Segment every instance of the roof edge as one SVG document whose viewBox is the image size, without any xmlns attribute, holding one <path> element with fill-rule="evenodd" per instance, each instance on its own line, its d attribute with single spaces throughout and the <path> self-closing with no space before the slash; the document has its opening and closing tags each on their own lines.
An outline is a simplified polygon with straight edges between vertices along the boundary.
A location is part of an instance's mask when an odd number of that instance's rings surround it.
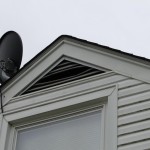
<svg viewBox="0 0 150 150">
<path fill-rule="evenodd" d="M 104 48 L 106 53 L 111 53 L 115 55 L 117 55 L 124 58 L 135 61 L 136 62 L 140 62 L 142 64 L 147 65 L 145 66 L 150 67 L 150 59 L 148 59 L 144 57 L 138 56 L 116 49 L 106 46 L 102 45 L 92 42 L 82 39 L 68 35 L 62 35 L 60 36 L 56 39 L 49 45 L 46 47 L 40 52 L 36 55 L 21 68 L 15 75 L 8 80 L 2 85 L 1 84 L 1 88 L 2 88 L 11 80 L 23 70 L 26 69 L 31 66 L 34 62 L 35 61 L 42 55 L 40 54 L 44 54 L 47 50 L 52 48 L 56 46 L 56 45 L 62 41 L 66 40 L 72 42 L 80 44 L 87 47 L 87 46 L 90 47 L 97 49 L 102 48 Z"/>
</svg>

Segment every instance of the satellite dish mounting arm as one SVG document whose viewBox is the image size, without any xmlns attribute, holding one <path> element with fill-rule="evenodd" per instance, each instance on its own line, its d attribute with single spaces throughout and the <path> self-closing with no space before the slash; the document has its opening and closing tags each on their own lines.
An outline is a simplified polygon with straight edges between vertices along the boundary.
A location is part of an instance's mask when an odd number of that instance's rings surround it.
<svg viewBox="0 0 150 150">
<path fill-rule="evenodd" d="M 3 83 L 7 80 L 13 75 L 17 72 L 17 68 L 15 64 L 12 60 L 8 58 L 6 61 L 2 60 L 0 62 L 0 82 Z"/>
</svg>

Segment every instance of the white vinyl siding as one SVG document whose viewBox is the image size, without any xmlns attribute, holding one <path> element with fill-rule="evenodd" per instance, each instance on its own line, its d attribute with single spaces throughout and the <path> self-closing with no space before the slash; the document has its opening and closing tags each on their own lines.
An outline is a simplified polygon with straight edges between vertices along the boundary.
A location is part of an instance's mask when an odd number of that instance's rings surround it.
<svg viewBox="0 0 150 150">
<path fill-rule="evenodd" d="M 119 95 L 118 106 L 118 150 L 146 150 L 150 149 L 150 85 L 133 79 L 129 79 L 119 83 L 119 90 L 118 97 Z"/>
</svg>

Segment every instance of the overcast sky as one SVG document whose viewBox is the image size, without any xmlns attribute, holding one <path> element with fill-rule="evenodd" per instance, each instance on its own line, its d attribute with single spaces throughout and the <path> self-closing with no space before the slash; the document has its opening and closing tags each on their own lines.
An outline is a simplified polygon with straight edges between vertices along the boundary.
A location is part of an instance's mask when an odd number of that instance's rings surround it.
<svg viewBox="0 0 150 150">
<path fill-rule="evenodd" d="M 26 63 L 38 53 L 47 46 L 58 37 L 63 34 L 71 35 L 80 38 L 93 42 L 94 42 L 127 52 L 132 53 L 136 55 L 142 56 L 150 58 L 150 0 L 0 0 L 0 37 L 7 31 L 13 30 L 20 34 L 22 39 L 24 48 L 22 66 Z"/>
</svg>

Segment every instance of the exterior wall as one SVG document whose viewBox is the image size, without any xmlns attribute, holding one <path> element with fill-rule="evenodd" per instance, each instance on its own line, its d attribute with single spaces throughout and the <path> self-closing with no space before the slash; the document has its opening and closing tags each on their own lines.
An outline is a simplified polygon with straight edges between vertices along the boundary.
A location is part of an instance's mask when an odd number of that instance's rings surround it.
<svg viewBox="0 0 150 150">
<path fill-rule="evenodd" d="M 5 145 L 5 141 L 7 138 L 7 128 L 10 128 L 6 121 L 10 121 L 14 119 L 15 114 L 19 114 L 19 118 L 27 117 L 41 113 L 46 113 L 44 112 L 50 111 L 48 106 L 48 102 L 54 99 L 58 98 L 60 100 L 62 96 L 64 97 L 74 93 L 74 88 L 76 88 L 76 92 L 79 93 L 81 88 L 86 87 L 87 89 L 91 82 L 93 83 L 91 89 L 92 89 L 96 86 L 104 88 L 105 92 L 108 86 L 113 85 L 117 85 L 118 95 L 118 137 L 114 136 L 119 139 L 114 145 L 118 145 L 118 150 L 150 150 L 150 76 L 150 70 L 149 63 L 141 61 L 137 59 L 132 59 L 127 55 L 125 58 L 123 54 L 111 52 L 106 48 L 94 46 L 85 43 L 85 44 L 72 39 L 62 39 L 50 47 L 42 54 L 33 61 L 12 79 L 7 86 L 2 89 L 3 96 L 4 114 L 2 115 L 0 109 L 0 150 L 4 150 L 7 145 Z M 77 64 L 80 59 L 84 66 L 84 62 L 85 62 L 92 67 L 99 69 L 101 68 L 107 68 L 108 70 L 112 70 L 117 73 L 110 72 L 105 74 L 99 75 L 101 76 L 90 81 L 86 79 L 82 82 L 70 83 L 67 85 L 44 90 L 41 92 L 32 93 L 28 95 L 13 97 L 31 83 L 32 83 L 43 73 L 50 68 L 52 69 L 57 63 L 61 62 L 64 58 L 70 60 L 74 59 Z M 142 82 L 131 78 L 131 77 L 142 80 Z M 42 107 L 39 113 L 38 107 Z M 110 119 L 117 122 L 115 118 Z M 44 97 L 48 98 L 46 100 L 42 98 Z M 111 141 L 106 141 L 108 144 Z M 88 92 L 89 96 L 92 94 Z M 35 111 L 31 112 L 33 108 Z M 46 104 L 45 101 L 48 101 Z M 101 66 L 100 68 L 97 66 Z M 8 149 L 10 150 L 10 146 Z M 125 75 L 118 75 L 123 74 Z M 110 128 L 111 131 L 111 125 Z"/>
<path fill-rule="evenodd" d="M 106 78 L 106 81 L 110 81 L 106 84 L 112 84 L 113 80 L 117 85 L 118 83 L 118 150 L 149 150 L 150 148 L 150 84 L 147 84 L 141 81 L 123 76 L 119 75 L 112 76 L 108 78 Z M 118 81 L 113 79 L 118 78 Z"/>
<path fill-rule="evenodd" d="M 126 79 L 126 77 L 117 74 L 112 72 L 107 72 L 109 73 L 98 75 L 98 76 L 86 78 L 78 81 L 66 83 L 66 84 L 51 88 L 47 89 L 43 89 L 43 91 L 39 91 L 25 95 L 17 96 L 13 98 L 4 106 L 4 110 L 3 119 L 6 120 L 7 124 L 4 121 L 2 124 L 2 129 L 3 133 L 0 136 L 0 150 L 10 150 L 14 146 L 15 148 L 15 141 L 16 133 L 15 129 L 20 125 L 23 127 L 30 123 L 34 124 L 38 120 L 42 119 L 46 120 L 46 118 L 59 115 L 60 112 L 60 115 L 63 108 L 65 112 L 67 106 L 72 107 L 66 111 L 71 111 L 71 108 L 78 104 L 87 102 L 86 105 L 93 105 L 97 107 L 100 105 L 103 106 L 104 117 L 103 124 L 104 129 L 102 131 L 105 133 L 102 133 L 103 139 L 105 141 L 101 141 L 105 147 L 105 150 L 117 150 L 117 93 L 118 89 L 116 83 Z M 82 109 L 83 106 L 78 105 L 78 109 Z M 3 140 L 4 134 L 6 138 Z M 10 129 L 8 127 L 10 122 Z M 93 102 L 95 104 L 92 104 L 92 100 Z M 111 125 L 111 128 L 108 127 Z M 7 134 L 7 130 L 9 130 L 8 132 Z M 5 143 L 5 139 L 6 139 L 6 143 Z"/>
<path fill-rule="evenodd" d="M 119 91 L 118 95 L 119 99 L 118 104 L 118 150 L 146 150 L 150 149 L 150 85 L 141 82 L 133 79 L 127 79 L 127 80 L 120 82 L 119 83 Z"/>
<path fill-rule="evenodd" d="M 112 72 L 105 75 L 101 75 L 101 76 L 98 80 L 99 85 L 103 87 L 104 85 L 104 87 L 108 85 L 118 85 L 118 150 L 146 150 L 150 149 L 150 85 L 142 82 L 122 75 L 118 75 L 118 74 Z M 13 101 L 16 99 L 14 97 L 4 108 L 4 112 L 7 113 L 12 111 L 22 106 L 20 100 L 14 104 L 13 105 Z M 6 138 L 6 137 L 1 136 L 3 135 L 1 129 L 2 117 L 0 113 L 0 140 L 1 146 L 2 145 Z M 29 102 L 25 103 L 22 102 L 23 105 L 27 105 L 28 108 Z M 35 99 L 35 104 L 37 103 Z"/>
</svg>

